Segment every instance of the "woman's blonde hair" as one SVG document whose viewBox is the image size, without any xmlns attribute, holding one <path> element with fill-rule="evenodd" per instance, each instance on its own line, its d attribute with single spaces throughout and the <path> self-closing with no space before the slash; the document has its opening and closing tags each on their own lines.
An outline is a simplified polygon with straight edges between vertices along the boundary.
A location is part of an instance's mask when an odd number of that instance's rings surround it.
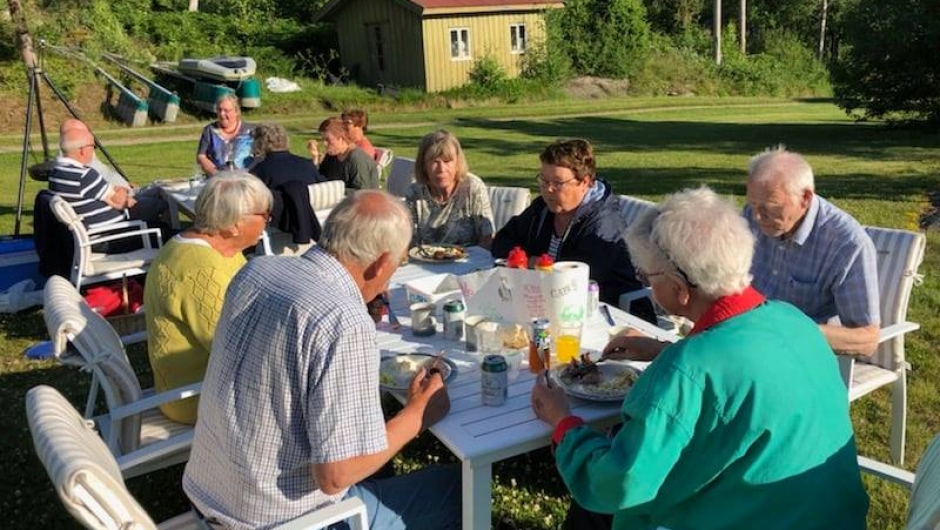
<svg viewBox="0 0 940 530">
<path fill-rule="evenodd" d="M 456 182 L 460 182 L 469 172 L 468 165 L 463 151 L 457 138 L 446 130 L 441 129 L 423 137 L 416 154 L 415 175 L 416 181 L 426 186 L 430 181 L 426 165 L 438 158 L 448 161 L 456 159 Z"/>
</svg>

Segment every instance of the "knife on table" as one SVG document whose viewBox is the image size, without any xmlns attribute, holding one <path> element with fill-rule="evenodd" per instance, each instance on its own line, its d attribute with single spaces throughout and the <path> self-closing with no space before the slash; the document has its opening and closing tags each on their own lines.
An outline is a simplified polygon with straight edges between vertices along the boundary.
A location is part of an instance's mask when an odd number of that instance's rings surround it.
<svg viewBox="0 0 940 530">
<path fill-rule="evenodd" d="M 612 326 L 616 325 L 616 324 L 610 313 L 608 306 L 602 304 L 599 309 L 602 314 L 609 325 Z"/>
</svg>

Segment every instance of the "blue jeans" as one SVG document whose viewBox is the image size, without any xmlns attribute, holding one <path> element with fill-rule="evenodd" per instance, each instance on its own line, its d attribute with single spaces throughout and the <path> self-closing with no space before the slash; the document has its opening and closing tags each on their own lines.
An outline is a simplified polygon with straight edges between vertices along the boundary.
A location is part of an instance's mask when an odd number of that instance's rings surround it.
<svg viewBox="0 0 940 530">
<path fill-rule="evenodd" d="M 461 525 L 461 471 L 457 464 L 430 467 L 414 473 L 382 479 L 368 479 L 351 487 L 346 494 L 346 498 L 357 497 L 365 504 L 370 530 L 398 530 L 411 529 L 430 530 L 459 529 Z M 335 525 L 336 529 L 349 527 Z"/>
</svg>

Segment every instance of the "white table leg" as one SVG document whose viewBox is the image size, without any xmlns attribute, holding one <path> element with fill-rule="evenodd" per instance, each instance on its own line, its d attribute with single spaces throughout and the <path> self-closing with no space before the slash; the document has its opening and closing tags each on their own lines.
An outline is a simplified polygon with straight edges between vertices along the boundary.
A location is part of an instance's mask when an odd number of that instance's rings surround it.
<svg viewBox="0 0 940 530">
<path fill-rule="evenodd" d="M 463 530 L 485 530 L 491 527 L 491 493 L 492 467 L 490 463 L 474 466 L 470 461 L 462 461 L 462 524 Z"/>
</svg>

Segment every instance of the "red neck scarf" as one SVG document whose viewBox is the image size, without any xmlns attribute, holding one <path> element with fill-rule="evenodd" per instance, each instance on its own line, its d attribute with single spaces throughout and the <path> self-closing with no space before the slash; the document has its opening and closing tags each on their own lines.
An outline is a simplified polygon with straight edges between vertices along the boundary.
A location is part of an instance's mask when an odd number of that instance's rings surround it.
<svg viewBox="0 0 940 530">
<path fill-rule="evenodd" d="M 765 297 L 752 287 L 748 286 L 742 292 L 722 297 L 715 301 L 696 322 L 689 336 L 705 331 L 723 321 L 753 309 L 766 301 Z"/>
</svg>

